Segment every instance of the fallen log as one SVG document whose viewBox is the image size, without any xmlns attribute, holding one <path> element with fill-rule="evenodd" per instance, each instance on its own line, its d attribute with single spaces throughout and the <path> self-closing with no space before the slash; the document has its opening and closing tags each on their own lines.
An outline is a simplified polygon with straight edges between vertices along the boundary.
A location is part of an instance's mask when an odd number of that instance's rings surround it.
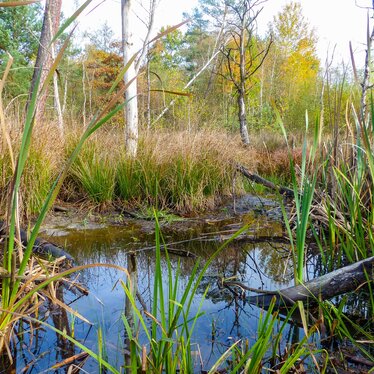
<svg viewBox="0 0 374 374">
<path fill-rule="evenodd" d="M 270 304 L 272 299 L 275 295 L 277 302 L 277 307 L 279 308 L 291 306 L 298 301 L 311 304 L 317 304 L 318 300 L 327 300 L 339 295 L 350 292 L 355 290 L 367 282 L 372 282 L 374 279 L 374 256 L 373 256 L 316 278 L 303 284 L 276 291 L 263 291 L 258 295 L 250 296 L 246 299 L 252 304 L 255 304 L 266 309 Z M 236 284 L 240 287 L 252 291 L 256 291 L 252 288 L 249 288 L 242 284 Z"/>
<path fill-rule="evenodd" d="M 33 253 L 45 257 L 59 258 L 64 256 L 68 262 L 74 262 L 74 258 L 62 248 L 55 245 L 41 238 L 37 238 L 33 246 Z M 20 229 L 21 242 L 23 246 L 27 246 L 28 242 L 28 236 L 26 231 Z M 0 238 L 6 236 L 5 222 L 0 220 Z"/>
<path fill-rule="evenodd" d="M 293 190 L 283 186 L 278 186 L 276 185 L 272 182 L 256 174 L 252 173 L 247 169 L 243 166 L 239 164 L 237 164 L 237 170 L 244 176 L 251 181 L 262 185 L 289 198 L 293 198 L 294 196 L 294 192 Z"/>
</svg>

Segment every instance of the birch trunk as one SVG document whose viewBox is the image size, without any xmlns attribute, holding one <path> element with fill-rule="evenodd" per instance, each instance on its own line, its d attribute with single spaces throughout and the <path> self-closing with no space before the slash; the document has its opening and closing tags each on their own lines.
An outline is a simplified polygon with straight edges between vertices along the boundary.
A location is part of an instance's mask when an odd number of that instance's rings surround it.
<svg viewBox="0 0 374 374">
<path fill-rule="evenodd" d="M 135 80 L 126 90 L 125 95 L 125 99 L 127 103 L 125 107 L 125 119 L 126 123 L 125 132 L 125 143 L 127 156 L 135 158 L 137 153 L 138 137 L 138 117 L 137 94 L 137 85 Z M 132 24 L 132 0 L 121 0 L 122 26 L 123 61 L 125 67 L 134 54 L 133 35 L 132 31 L 134 28 Z M 135 64 L 131 64 L 124 76 L 124 84 L 127 85 L 129 81 L 136 76 Z"/>
<path fill-rule="evenodd" d="M 369 19 L 367 22 L 368 27 L 367 34 L 367 48 L 365 58 L 364 78 L 362 84 L 362 90 L 360 110 L 360 119 L 363 127 L 366 125 L 367 109 L 367 93 L 370 87 L 371 60 L 371 50 L 372 44 L 374 37 L 374 27 L 369 35 Z M 360 131 L 360 129 L 357 130 Z"/>
<path fill-rule="evenodd" d="M 240 128 L 240 133 L 243 144 L 247 146 L 248 145 L 250 144 L 249 139 L 248 131 L 247 127 L 246 110 L 245 100 L 245 96 L 242 90 L 239 90 L 238 95 L 238 113 Z"/>
<path fill-rule="evenodd" d="M 149 48 L 148 47 L 147 64 L 147 114 L 146 112 L 147 120 L 147 129 L 149 130 L 151 127 L 151 88 L 150 69 L 150 62 L 151 56 L 149 52 Z"/>
<path fill-rule="evenodd" d="M 240 84 L 239 82 L 240 87 L 238 90 L 238 110 L 240 130 L 240 134 L 242 141 L 244 145 L 249 145 L 249 140 L 247 124 L 247 116 L 245 104 L 245 93 L 246 89 L 245 84 L 246 77 L 247 71 L 246 73 L 245 39 L 246 35 L 245 31 L 246 17 L 243 17 L 240 33 Z"/>
<path fill-rule="evenodd" d="M 240 128 L 240 133 L 242 141 L 245 146 L 249 145 L 249 138 L 247 126 L 246 111 L 245 99 L 246 91 L 246 50 L 245 46 L 246 42 L 246 31 L 245 26 L 247 21 L 245 15 L 242 20 L 242 23 L 240 31 L 240 80 L 238 92 L 238 113 Z"/>
</svg>

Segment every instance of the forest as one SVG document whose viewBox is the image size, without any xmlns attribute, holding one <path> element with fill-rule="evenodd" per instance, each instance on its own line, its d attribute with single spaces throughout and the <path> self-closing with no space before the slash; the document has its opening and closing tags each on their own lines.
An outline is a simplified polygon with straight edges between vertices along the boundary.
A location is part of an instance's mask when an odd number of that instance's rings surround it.
<svg viewBox="0 0 374 374">
<path fill-rule="evenodd" d="M 82 1 L 73 14 L 64 14 L 62 0 L 5 0 L 0 2 L 0 279 L 0 372 L 38 372 L 189 373 L 371 373 L 374 369 L 373 347 L 374 177 L 374 103 L 372 94 L 373 6 L 364 9 L 362 26 L 367 32 L 365 61 L 358 61 L 350 45 L 351 63 L 335 63 L 333 48 L 322 62 L 317 52 L 318 34 L 305 16 L 300 2 L 290 1 L 272 18 L 265 33 L 258 33 L 258 21 L 272 0 L 200 0 L 182 22 L 154 30 L 157 0 L 138 2 L 123 0 L 112 5 L 118 7 L 118 23 L 122 21 L 122 37 L 118 39 L 107 21 L 90 30 L 77 31 L 80 19 L 93 6 L 100 8 L 93 0 Z M 144 15 L 141 45 L 135 42 L 135 7 L 142 5 Z"/>
</svg>

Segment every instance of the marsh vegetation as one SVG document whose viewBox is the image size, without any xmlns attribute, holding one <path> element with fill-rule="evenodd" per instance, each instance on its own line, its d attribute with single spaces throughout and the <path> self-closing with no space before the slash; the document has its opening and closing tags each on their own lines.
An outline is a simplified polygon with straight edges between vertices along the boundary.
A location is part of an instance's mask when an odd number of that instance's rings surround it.
<svg viewBox="0 0 374 374">
<path fill-rule="evenodd" d="M 290 2 L 273 20 L 266 35 L 258 35 L 255 28 L 262 0 L 202 1 L 186 22 L 162 29 L 154 39 L 150 38 L 156 2 L 151 0 L 146 24 L 149 30 L 140 51 L 129 50 L 131 29 L 123 27 L 123 41 L 115 40 L 107 23 L 86 37 L 85 48 L 77 48 L 72 27 L 92 1 L 85 1 L 72 16 L 60 20 L 61 0 L 48 0 L 44 11 L 37 1 L 0 2 L 1 71 L 0 102 L 1 141 L 0 146 L 0 245 L 2 251 L 0 329 L 1 370 L 21 372 L 63 371 L 168 373 L 367 372 L 373 371 L 373 257 L 374 103 L 371 94 L 371 44 L 374 34 L 368 31 L 366 62 L 362 70 L 327 64 L 323 67 L 316 52 L 316 34 L 304 18 L 300 4 Z M 39 235 L 68 249 L 76 260 L 75 264 L 37 249 Z M 130 1 L 122 0 L 122 22 L 128 27 L 132 13 Z M 286 296 L 284 289 L 294 285 L 308 293 L 304 299 Z M 333 283 L 337 268 L 343 275 L 340 286 Z M 319 284 L 333 292 L 319 292 Z M 39 45 L 29 34 L 40 35 Z M 318 285 L 312 291 L 310 279 Z M 55 335 L 54 346 L 48 344 Z"/>
</svg>

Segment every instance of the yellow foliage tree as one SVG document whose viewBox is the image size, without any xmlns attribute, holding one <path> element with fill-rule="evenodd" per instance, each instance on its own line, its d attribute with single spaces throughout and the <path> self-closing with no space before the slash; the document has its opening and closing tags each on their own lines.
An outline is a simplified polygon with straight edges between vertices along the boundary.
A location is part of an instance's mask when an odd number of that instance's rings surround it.
<svg viewBox="0 0 374 374">
<path fill-rule="evenodd" d="M 313 111 L 318 103 L 317 94 L 318 91 L 320 62 L 316 52 L 316 45 L 317 41 L 314 30 L 310 26 L 302 14 L 302 8 L 300 4 L 292 2 L 285 6 L 281 12 L 275 17 L 270 29 L 274 39 L 274 46 L 267 62 L 268 66 L 268 77 L 267 81 L 268 87 L 268 91 L 270 101 L 275 102 L 278 110 L 281 114 L 285 123 L 290 127 L 296 127 L 303 126 L 305 110 Z"/>
</svg>

